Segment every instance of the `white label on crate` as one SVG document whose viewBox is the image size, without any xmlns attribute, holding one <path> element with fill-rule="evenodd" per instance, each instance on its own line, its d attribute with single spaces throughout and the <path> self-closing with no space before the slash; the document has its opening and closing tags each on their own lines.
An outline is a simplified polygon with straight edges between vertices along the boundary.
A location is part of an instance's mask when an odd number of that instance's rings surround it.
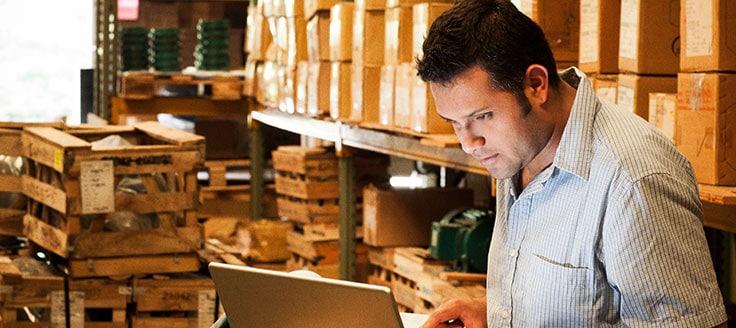
<svg viewBox="0 0 736 328">
<path fill-rule="evenodd" d="M 51 298 L 50 321 L 50 327 L 55 328 L 60 328 L 67 327 L 66 322 L 66 308 L 65 295 L 64 291 L 51 291 Z M 84 328 L 84 292 L 78 291 L 69 291 L 69 298 L 70 328 Z"/>
<path fill-rule="evenodd" d="M 109 213 L 115 211 L 114 194 L 114 182 L 113 161 L 109 160 L 102 160 L 98 161 L 85 161 L 81 163 L 81 190 L 82 214 Z"/>
<path fill-rule="evenodd" d="M 690 57 L 699 56 L 708 56 L 712 55 L 713 49 L 713 1 L 691 0 L 685 0 L 685 14 L 687 19 L 686 26 L 686 43 L 685 47 L 686 51 L 686 56 Z"/>
<path fill-rule="evenodd" d="M 580 6 L 581 6 L 580 23 L 579 57 L 579 63 L 593 63 L 598 61 L 599 39 L 599 25 L 600 21 L 599 8 L 599 0 L 582 0 Z"/>
<path fill-rule="evenodd" d="M 217 318 L 215 316 L 215 304 L 216 294 L 215 290 L 200 290 L 198 296 L 198 328 L 207 328 L 211 326 Z"/>
<path fill-rule="evenodd" d="M 635 60 L 638 58 L 639 14 L 640 4 L 639 0 L 621 0 L 621 18 L 619 42 L 619 56 L 625 58 Z"/>
</svg>

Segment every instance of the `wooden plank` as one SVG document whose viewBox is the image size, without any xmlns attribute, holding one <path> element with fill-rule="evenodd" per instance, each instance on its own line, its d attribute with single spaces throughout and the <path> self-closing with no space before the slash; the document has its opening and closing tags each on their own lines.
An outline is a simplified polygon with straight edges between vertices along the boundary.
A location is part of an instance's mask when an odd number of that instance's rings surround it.
<svg viewBox="0 0 736 328">
<path fill-rule="evenodd" d="M 23 217 L 25 214 L 25 210 L 17 209 L 10 209 L 0 208 L 0 235 L 11 236 L 23 236 Z"/>
<path fill-rule="evenodd" d="M 134 124 L 134 128 L 165 142 L 181 146 L 188 145 L 204 145 L 205 141 L 204 137 L 196 134 L 187 132 L 183 130 L 172 128 L 153 121 L 147 121 L 145 122 L 139 122 Z"/>
<path fill-rule="evenodd" d="M 67 214 L 67 196 L 64 191 L 46 183 L 40 181 L 24 174 L 22 177 L 22 189 L 24 194 L 29 197 L 54 209 L 63 214 Z"/>
<path fill-rule="evenodd" d="M 201 275 L 189 275 L 184 277 L 173 277 L 165 279 L 135 278 L 133 281 L 133 300 L 136 304 L 136 312 L 162 311 L 197 311 L 199 308 L 199 293 L 208 291 L 215 292 L 214 282 L 208 277 Z"/>
<path fill-rule="evenodd" d="M 64 257 L 68 257 L 68 238 L 67 234 L 39 219 L 29 214 L 26 214 L 23 219 L 23 233 L 29 239 L 45 249 L 50 251 L 60 256 Z"/>
<path fill-rule="evenodd" d="M 725 205 L 736 205 L 736 187 L 732 186 L 717 186 L 713 185 L 699 184 L 700 197 L 703 202 Z"/>
<path fill-rule="evenodd" d="M 70 276 L 76 278 L 110 276 L 117 276 L 131 274 L 167 273 L 184 272 L 197 272 L 200 268 L 199 258 L 195 252 L 190 254 L 183 254 L 159 255 L 128 257 L 73 260 L 69 261 Z"/>
<path fill-rule="evenodd" d="M 189 253 L 201 248 L 202 233 L 200 227 L 181 227 L 173 231 L 161 228 L 137 231 L 119 232 L 82 233 L 74 237 L 71 257 L 75 259 L 129 256 L 180 253 Z"/>
<path fill-rule="evenodd" d="M 0 174 L 0 192 L 14 192 L 18 193 L 23 191 L 22 183 L 22 179 L 20 175 Z"/>
<path fill-rule="evenodd" d="M 337 158 L 334 152 L 329 152 L 323 148 L 315 148 L 296 146 L 280 146 L 277 150 L 272 152 L 273 164 L 274 169 L 278 171 L 284 171 L 294 173 L 303 174 L 309 177 L 325 177 L 336 176 L 338 172 Z"/>
<path fill-rule="evenodd" d="M 277 193 L 307 200 L 324 199 L 334 199 L 339 197 L 339 184 L 336 176 L 325 180 L 310 180 L 298 177 L 287 176 L 280 173 L 275 176 L 275 187 Z"/>
<path fill-rule="evenodd" d="M 335 223 L 339 222 L 339 205 L 337 199 L 309 200 L 304 200 L 281 196 L 276 199 L 279 216 L 285 217 L 292 221 L 303 223 Z"/>
<path fill-rule="evenodd" d="M 339 259 L 339 254 L 338 241 L 333 241 L 313 242 L 307 241 L 297 232 L 291 231 L 287 233 L 287 249 L 291 252 L 296 254 L 312 262 L 323 264 L 331 264 L 338 263 Z"/>
<path fill-rule="evenodd" d="M 137 213 L 146 213 L 187 210 L 197 208 L 199 203 L 199 194 L 196 192 L 166 192 L 153 194 L 115 194 L 115 211 L 129 211 Z M 69 204 L 68 213 L 72 215 L 82 215 L 82 201 L 81 197 L 70 197 L 68 200 Z"/>
</svg>

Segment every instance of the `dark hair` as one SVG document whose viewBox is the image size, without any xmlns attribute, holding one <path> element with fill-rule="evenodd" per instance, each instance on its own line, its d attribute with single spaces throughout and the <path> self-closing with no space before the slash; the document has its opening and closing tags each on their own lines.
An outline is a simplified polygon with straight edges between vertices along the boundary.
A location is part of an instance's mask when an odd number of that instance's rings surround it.
<svg viewBox="0 0 736 328">
<path fill-rule="evenodd" d="M 424 81 L 448 85 L 458 76 L 476 65 L 488 73 L 493 88 L 512 93 L 520 100 L 525 99 L 523 92 L 523 83 L 526 70 L 531 64 L 540 64 L 548 70 L 550 87 L 555 89 L 560 83 L 555 61 L 548 42 L 539 25 L 521 12 L 509 0 L 459 0 L 457 4 L 437 18 L 430 28 L 423 45 L 423 59 L 417 59 L 418 74 Z"/>
</svg>

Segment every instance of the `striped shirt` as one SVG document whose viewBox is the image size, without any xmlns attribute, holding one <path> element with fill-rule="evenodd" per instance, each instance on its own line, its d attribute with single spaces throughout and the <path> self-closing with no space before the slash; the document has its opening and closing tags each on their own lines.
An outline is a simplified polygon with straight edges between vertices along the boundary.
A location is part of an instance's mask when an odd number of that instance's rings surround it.
<svg viewBox="0 0 736 328">
<path fill-rule="evenodd" d="M 696 181 L 690 164 L 665 137 L 636 115 L 602 101 L 596 96 L 588 79 L 578 70 L 572 68 L 562 72 L 562 78 L 578 90 L 574 104 L 552 165 L 542 172 L 517 196 L 514 191 L 513 178 L 497 181 L 497 215 L 488 258 L 487 311 L 489 327 L 705 327 L 717 325 L 727 320 L 703 229 L 701 205 Z"/>
</svg>

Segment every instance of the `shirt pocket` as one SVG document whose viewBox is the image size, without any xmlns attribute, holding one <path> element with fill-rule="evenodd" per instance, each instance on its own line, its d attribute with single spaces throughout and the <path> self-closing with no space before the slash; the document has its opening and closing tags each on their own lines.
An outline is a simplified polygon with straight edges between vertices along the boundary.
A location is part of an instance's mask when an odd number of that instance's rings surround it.
<svg viewBox="0 0 736 328">
<path fill-rule="evenodd" d="M 520 303 L 525 304 L 524 309 L 531 315 L 527 318 L 537 318 L 541 322 L 536 322 L 533 326 L 586 326 L 593 310 L 594 288 L 592 282 L 592 269 L 574 266 L 566 263 L 558 262 L 542 255 L 532 253 L 529 257 L 529 267 L 527 271 L 528 275 L 524 281 L 523 299 Z"/>
</svg>

